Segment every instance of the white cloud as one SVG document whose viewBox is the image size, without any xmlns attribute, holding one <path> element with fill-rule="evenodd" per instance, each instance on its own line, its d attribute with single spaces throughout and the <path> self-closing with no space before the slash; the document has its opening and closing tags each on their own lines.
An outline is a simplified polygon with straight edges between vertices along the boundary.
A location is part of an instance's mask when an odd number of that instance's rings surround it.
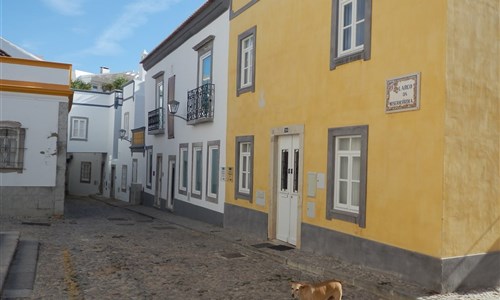
<svg viewBox="0 0 500 300">
<path fill-rule="evenodd" d="M 83 5 L 83 0 L 43 0 L 44 3 L 52 9 L 56 11 L 58 13 L 67 16 L 72 16 L 84 14 L 83 13 L 82 9 Z"/>
<path fill-rule="evenodd" d="M 173 4 L 179 2 L 179 0 L 143 0 L 141 1 L 135 1 L 125 6 L 122 12 L 111 25 L 106 28 L 98 37 L 92 47 L 85 50 L 84 52 L 88 54 L 99 55 L 106 55 L 115 54 L 124 50 L 120 42 L 133 35 L 136 29 L 147 22 L 149 15 L 161 12 L 166 10 Z"/>
</svg>

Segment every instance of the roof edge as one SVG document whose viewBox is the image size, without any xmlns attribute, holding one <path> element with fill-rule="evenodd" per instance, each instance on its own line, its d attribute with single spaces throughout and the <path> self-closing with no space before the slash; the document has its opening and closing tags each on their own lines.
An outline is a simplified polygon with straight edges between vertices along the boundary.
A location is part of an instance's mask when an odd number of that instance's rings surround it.
<svg viewBox="0 0 500 300">
<path fill-rule="evenodd" d="M 189 39 L 212 22 L 229 9 L 229 0 L 208 0 L 164 40 L 145 57 L 141 62 L 145 70 L 147 71 Z"/>
</svg>

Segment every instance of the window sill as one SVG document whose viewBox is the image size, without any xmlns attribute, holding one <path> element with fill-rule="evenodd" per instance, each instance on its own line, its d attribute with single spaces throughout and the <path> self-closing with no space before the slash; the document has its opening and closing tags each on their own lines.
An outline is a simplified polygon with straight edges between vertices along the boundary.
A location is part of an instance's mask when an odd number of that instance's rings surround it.
<svg viewBox="0 0 500 300">
<path fill-rule="evenodd" d="M 249 85 L 251 86 L 242 87 L 244 88 L 239 88 L 237 91 L 237 96 L 241 96 L 239 95 L 249 92 L 254 92 L 255 90 L 255 86 L 253 85 Z"/>
<path fill-rule="evenodd" d="M 359 213 L 354 213 L 335 209 L 327 213 L 327 219 L 332 220 L 330 219 L 335 219 L 352 223 L 357 224 L 361 227 L 365 227 L 360 225 L 360 217 Z"/>
<path fill-rule="evenodd" d="M 252 196 L 251 194 L 237 193 L 235 195 L 235 199 L 238 200 L 246 200 L 251 202 L 252 200 Z"/>
<path fill-rule="evenodd" d="M 360 50 L 362 51 L 347 54 L 337 57 L 333 59 L 330 66 L 330 70 L 332 70 L 341 65 L 350 63 L 351 62 L 359 60 L 364 60 L 365 58 L 364 50 Z"/>
<path fill-rule="evenodd" d="M 17 168 L 11 167 L 13 168 L 7 167 L 0 167 L 0 173 L 21 173 L 23 172 L 23 168 Z"/>
</svg>

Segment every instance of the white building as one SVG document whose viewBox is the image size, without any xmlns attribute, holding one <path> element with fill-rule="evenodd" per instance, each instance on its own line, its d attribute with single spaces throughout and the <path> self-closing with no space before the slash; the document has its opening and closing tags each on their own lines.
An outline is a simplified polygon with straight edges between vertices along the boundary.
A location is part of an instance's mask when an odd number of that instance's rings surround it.
<svg viewBox="0 0 500 300">
<path fill-rule="evenodd" d="M 74 195 L 109 194 L 110 186 L 114 183 L 106 179 L 106 171 L 109 155 L 113 155 L 117 156 L 118 150 L 118 134 L 112 130 L 119 127 L 115 125 L 115 119 L 121 114 L 116 110 L 121 109 L 121 106 L 115 105 L 115 93 L 107 93 L 77 90 L 74 94 L 73 108 L 68 117 L 68 133 L 67 178 L 66 180 L 68 193 Z"/>
<path fill-rule="evenodd" d="M 222 176 L 225 162 L 226 130 L 227 76 L 228 68 L 229 0 L 209 0 L 151 52 L 142 62 L 147 72 L 146 83 L 146 111 L 148 115 L 146 142 L 146 153 L 147 163 L 146 184 L 142 199 L 144 204 L 172 211 L 177 214 L 222 226 L 225 194 L 225 183 Z M 174 100 L 180 103 L 176 116 L 170 115 L 167 110 L 167 104 Z"/>
<path fill-rule="evenodd" d="M 141 71 L 137 77 L 124 85 L 121 91 L 106 92 L 86 91 L 79 90 L 75 91 L 73 107 L 68 119 L 68 155 L 67 190 L 70 195 L 91 195 L 96 194 L 129 202 L 132 183 L 142 183 L 145 172 L 144 138 L 131 146 L 132 132 L 138 137 L 137 129 L 144 131 L 144 72 Z M 124 129 L 124 135 L 120 138 L 120 129 Z M 134 185 L 136 189 L 141 187 Z"/>
<path fill-rule="evenodd" d="M 0 37 L 0 196 L 0 215 L 5 216 L 19 216 L 44 217 L 64 214 L 64 180 L 66 153 L 67 118 L 74 93 L 70 88 L 71 65 L 44 61 Z"/>
</svg>

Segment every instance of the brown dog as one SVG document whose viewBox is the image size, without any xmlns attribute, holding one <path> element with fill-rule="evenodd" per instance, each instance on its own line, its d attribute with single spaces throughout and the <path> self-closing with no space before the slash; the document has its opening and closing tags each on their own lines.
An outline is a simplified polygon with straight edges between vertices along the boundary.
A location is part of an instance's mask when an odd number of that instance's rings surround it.
<svg viewBox="0 0 500 300">
<path fill-rule="evenodd" d="M 292 282 L 291 286 L 292 288 L 292 297 L 301 300 L 341 300 L 342 296 L 342 285 L 339 281 L 335 280 L 327 281 L 315 284 L 311 284 L 295 282 Z"/>
</svg>

